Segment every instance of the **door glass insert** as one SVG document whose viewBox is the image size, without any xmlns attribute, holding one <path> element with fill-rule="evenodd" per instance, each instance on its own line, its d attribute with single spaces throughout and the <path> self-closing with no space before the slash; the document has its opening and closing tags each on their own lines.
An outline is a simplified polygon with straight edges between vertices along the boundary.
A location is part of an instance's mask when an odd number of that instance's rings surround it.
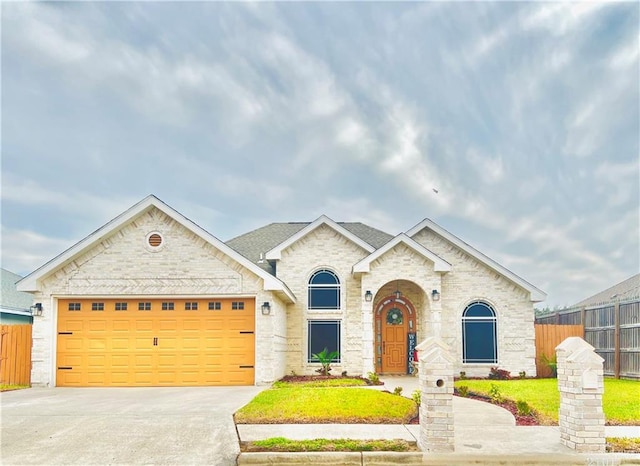
<svg viewBox="0 0 640 466">
<path fill-rule="evenodd" d="M 403 323 L 403 311 L 398 308 L 393 308 L 387 311 L 386 321 L 388 325 L 402 325 Z"/>
</svg>

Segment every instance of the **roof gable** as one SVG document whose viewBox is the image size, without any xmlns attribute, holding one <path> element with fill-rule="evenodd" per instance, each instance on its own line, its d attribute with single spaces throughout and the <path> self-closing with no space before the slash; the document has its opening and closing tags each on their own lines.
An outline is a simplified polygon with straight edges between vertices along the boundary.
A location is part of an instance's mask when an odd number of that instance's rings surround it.
<svg viewBox="0 0 640 466">
<path fill-rule="evenodd" d="M 281 260 L 282 251 L 301 239 L 322 225 L 325 225 L 342 235 L 363 249 L 370 253 L 374 251 L 375 248 L 355 234 L 350 231 L 346 228 L 335 222 L 324 214 L 317 219 L 306 226 L 267 252 L 265 256 L 268 260 Z"/>
<path fill-rule="evenodd" d="M 480 252 L 462 240 L 438 225 L 429 219 L 425 219 L 406 232 L 406 235 L 412 237 L 421 231 L 427 228 L 456 246 L 463 251 L 478 261 L 531 293 L 531 301 L 537 302 L 545 300 L 547 296 L 544 292 Z"/>
<path fill-rule="evenodd" d="M 196 224 L 169 206 L 153 195 L 149 195 L 145 198 L 47 263 L 18 282 L 17 289 L 21 291 L 37 291 L 38 281 L 44 278 L 118 230 L 139 216 L 153 208 L 157 209 L 180 224 L 188 230 L 197 235 L 241 265 L 264 280 L 264 290 L 281 291 L 293 302 L 296 298 L 283 282 L 259 267 Z"/>
<path fill-rule="evenodd" d="M 441 258 L 402 232 L 383 246 L 366 257 L 353 266 L 353 272 L 370 272 L 371 263 L 379 258 L 399 244 L 403 244 L 425 258 L 433 262 L 435 272 L 447 272 L 451 270 L 451 264 Z"/>
</svg>

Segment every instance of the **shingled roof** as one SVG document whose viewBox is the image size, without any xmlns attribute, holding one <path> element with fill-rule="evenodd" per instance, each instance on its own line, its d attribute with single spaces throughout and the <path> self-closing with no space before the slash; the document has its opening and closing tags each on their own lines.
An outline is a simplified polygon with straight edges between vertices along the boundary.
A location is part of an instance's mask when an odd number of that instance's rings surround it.
<svg viewBox="0 0 640 466">
<path fill-rule="evenodd" d="M 270 273 L 275 274 L 272 265 L 266 260 L 260 261 L 261 255 L 274 248 L 310 224 L 312 222 L 290 222 L 288 223 L 273 223 L 228 240 L 225 244 Z M 338 224 L 364 241 L 377 249 L 387 243 L 394 236 L 359 222 L 338 222 Z"/>
<path fill-rule="evenodd" d="M 640 298 L 640 273 L 633 276 L 613 286 L 590 297 L 583 300 L 571 307 L 586 307 L 615 302 L 622 302 Z"/>
</svg>

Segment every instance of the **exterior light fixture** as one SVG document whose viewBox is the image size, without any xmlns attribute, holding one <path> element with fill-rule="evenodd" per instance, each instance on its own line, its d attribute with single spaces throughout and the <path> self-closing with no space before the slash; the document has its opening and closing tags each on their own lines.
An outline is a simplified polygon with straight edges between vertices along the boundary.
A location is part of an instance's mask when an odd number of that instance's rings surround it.
<svg viewBox="0 0 640 466">
<path fill-rule="evenodd" d="M 366 302 L 371 302 L 373 297 L 372 292 L 369 290 L 368 289 L 365 293 L 364 297 Z"/>
<path fill-rule="evenodd" d="M 432 296 L 432 300 L 435 301 L 439 301 L 440 299 L 440 293 L 435 289 L 433 289 L 431 294 Z"/>
<path fill-rule="evenodd" d="M 396 292 L 395 290 L 394 294 L 396 298 L 396 299 L 400 299 L 402 295 L 399 289 L 398 283 L 397 281 L 396 288 Z"/>
<path fill-rule="evenodd" d="M 261 307 L 262 315 L 269 315 L 271 311 L 271 307 L 269 302 L 264 302 Z"/>
<path fill-rule="evenodd" d="M 32 316 L 42 316 L 43 314 L 43 308 L 42 303 L 35 303 L 34 305 L 30 307 L 30 309 Z"/>
</svg>

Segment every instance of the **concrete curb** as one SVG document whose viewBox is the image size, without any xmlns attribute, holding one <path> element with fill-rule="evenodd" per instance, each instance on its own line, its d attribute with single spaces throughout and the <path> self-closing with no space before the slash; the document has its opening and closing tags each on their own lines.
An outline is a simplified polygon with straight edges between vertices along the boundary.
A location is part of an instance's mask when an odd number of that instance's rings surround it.
<svg viewBox="0 0 640 466">
<path fill-rule="evenodd" d="M 271 465 L 325 464 L 353 466 L 412 465 L 441 466 L 472 465 L 545 465 L 552 466 L 559 465 L 563 466 L 608 465 L 640 465 L 640 455 L 635 454 L 561 455 L 555 454 L 509 455 L 437 454 L 432 454 L 420 452 L 315 452 L 293 453 L 261 452 L 257 453 L 241 453 L 236 461 L 238 465 Z"/>
</svg>

